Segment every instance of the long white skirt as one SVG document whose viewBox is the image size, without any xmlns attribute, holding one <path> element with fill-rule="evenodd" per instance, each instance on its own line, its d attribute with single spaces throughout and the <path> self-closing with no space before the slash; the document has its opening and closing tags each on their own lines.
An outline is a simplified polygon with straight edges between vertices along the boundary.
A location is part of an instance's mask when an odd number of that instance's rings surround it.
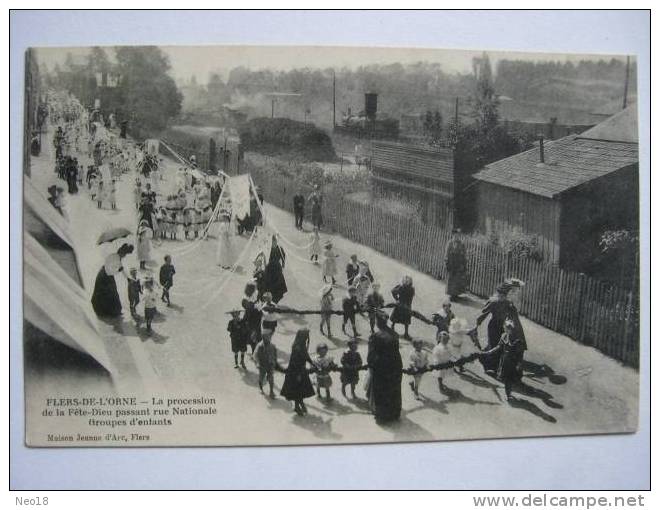
<svg viewBox="0 0 660 510">
<path fill-rule="evenodd" d="M 227 268 L 234 266 L 236 256 L 234 247 L 232 237 L 229 231 L 229 227 L 222 226 L 219 235 L 216 256 L 216 264 L 222 267 Z"/>
</svg>

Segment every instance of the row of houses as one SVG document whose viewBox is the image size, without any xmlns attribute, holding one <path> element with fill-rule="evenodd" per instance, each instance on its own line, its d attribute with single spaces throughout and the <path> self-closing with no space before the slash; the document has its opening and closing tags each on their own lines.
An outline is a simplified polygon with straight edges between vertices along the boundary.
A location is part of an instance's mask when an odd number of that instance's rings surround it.
<svg viewBox="0 0 660 510">
<path fill-rule="evenodd" d="M 375 188 L 396 189 L 424 202 L 423 220 L 445 226 L 460 226 L 460 218 L 466 216 L 462 209 L 471 208 L 475 220 L 474 230 L 485 234 L 520 233 L 536 238 L 545 259 L 563 267 L 580 270 L 593 258 L 598 249 L 598 238 L 605 230 L 638 229 L 639 173 L 637 118 L 636 107 L 631 106 L 580 134 L 572 134 L 552 141 L 540 142 L 532 149 L 492 163 L 472 175 L 465 175 L 458 166 L 451 148 L 424 148 L 420 146 L 380 142 L 373 143 L 372 169 Z"/>
</svg>

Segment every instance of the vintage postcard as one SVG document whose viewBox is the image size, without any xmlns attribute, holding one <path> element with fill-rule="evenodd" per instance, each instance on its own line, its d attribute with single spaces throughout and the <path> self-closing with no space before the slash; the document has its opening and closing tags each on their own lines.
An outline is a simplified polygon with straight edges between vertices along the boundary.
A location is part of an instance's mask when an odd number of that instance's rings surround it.
<svg viewBox="0 0 660 510">
<path fill-rule="evenodd" d="M 216 46 L 184 47 L 124 47 L 34 48 L 26 52 L 23 201 L 25 442 L 34 447 L 234 446 L 370 443 L 636 432 L 638 421 L 639 369 L 639 176 L 636 56 L 381 48 Z"/>
</svg>

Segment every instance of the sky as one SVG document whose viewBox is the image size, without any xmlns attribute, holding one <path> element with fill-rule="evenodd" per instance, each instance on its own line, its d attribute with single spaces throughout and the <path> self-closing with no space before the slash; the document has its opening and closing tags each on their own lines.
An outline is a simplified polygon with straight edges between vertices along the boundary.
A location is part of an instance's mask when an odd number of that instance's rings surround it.
<svg viewBox="0 0 660 510">
<path fill-rule="evenodd" d="M 205 83 L 212 72 L 219 72 L 225 79 L 232 68 L 242 66 L 252 69 L 267 68 L 278 70 L 307 67 L 315 68 L 342 67 L 356 68 L 361 65 L 400 63 L 404 64 L 422 61 L 441 64 L 446 73 L 471 73 L 472 58 L 481 55 L 484 50 L 427 49 L 409 48 L 306 46 L 238 46 L 162 46 L 163 51 L 169 56 L 172 67 L 171 74 L 177 79 L 188 79 L 194 74 L 200 83 Z M 488 51 L 494 69 L 499 59 L 516 59 L 536 61 L 551 60 L 572 60 L 595 59 L 626 58 L 621 56 L 510 52 Z M 68 51 L 77 55 L 85 55 L 87 48 L 41 48 L 38 52 L 40 64 L 47 63 L 50 69 L 56 62 L 62 64 Z"/>
</svg>

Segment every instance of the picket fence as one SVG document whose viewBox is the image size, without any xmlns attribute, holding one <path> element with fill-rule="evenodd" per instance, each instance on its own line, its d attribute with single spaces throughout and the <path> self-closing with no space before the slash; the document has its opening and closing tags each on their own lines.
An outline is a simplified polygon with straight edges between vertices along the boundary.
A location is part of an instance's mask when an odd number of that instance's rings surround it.
<svg viewBox="0 0 660 510">
<path fill-rule="evenodd" d="M 520 295 L 519 312 L 530 320 L 570 337 L 583 344 L 592 346 L 607 355 L 635 368 L 639 367 L 639 304 L 637 290 L 630 291 L 582 274 L 565 270 L 555 265 L 526 258 L 517 258 L 480 238 L 465 236 L 469 278 L 468 291 L 486 299 L 505 278 L 515 277 L 527 282 Z M 335 233 L 376 250 L 437 279 L 447 279 L 444 257 L 451 232 L 438 226 L 392 214 L 374 206 L 343 198 L 342 193 L 334 192 L 331 185 L 324 187 L 323 216 L 324 230 Z M 244 170 L 250 172 L 255 183 L 262 188 L 266 201 L 285 210 L 291 210 L 293 195 L 299 191 L 311 192 L 311 187 L 301 184 L 290 177 L 271 173 L 266 169 L 253 166 Z M 204 155 L 198 153 L 197 157 L 203 169 Z M 177 146 L 188 158 L 185 148 Z"/>
<path fill-rule="evenodd" d="M 605 354 L 633 367 L 639 367 L 639 306 L 636 292 L 617 287 L 582 274 L 562 269 L 557 266 L 526 258 L 517 258 L 480 238 L 465 237 L 469 277 L 468 290 L 482 299 L 492 295 L 498 284 L 508 277 L 515 277 L 527 282 L 521 293 L 519 310 L 522 315 L 539 324 L 566 335 L 583 344 L 593 346 Z M 438 279 L 447 279 L 444 256 L 451 233 L 446 229 L 389 213 L 373 206 L 343 198 L 324 188 L 323 215 L 324 229 L 374 249 Z M 262 188 L 266 201 L 285 210 L 291 210 L 293 195 L 301 188 L 300 184 L 281 175 L 271 175 L 265 169 L 251 168 L 250 172 L 256 184 Z"/>
</svg>

